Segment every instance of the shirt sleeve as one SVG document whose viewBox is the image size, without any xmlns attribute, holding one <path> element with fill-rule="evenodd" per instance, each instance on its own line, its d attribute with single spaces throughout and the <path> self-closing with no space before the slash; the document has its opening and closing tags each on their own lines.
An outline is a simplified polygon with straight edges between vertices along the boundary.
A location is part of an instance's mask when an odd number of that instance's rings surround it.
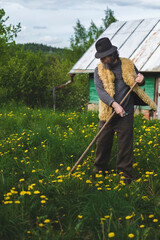
<svg viewBox="0 0 160 240">
<path fill-rule="evenodd" d="M 96 66 L 94 73 L 94 82 L 97 93 L 101 101 L 102 101 L 106 104 L 110 106 L 111 106 L 111 105 L 114 101 L 115 100 L 111 97 L 110 96 L 105 90 L 102 82 L 98 74 L 98 69 Z"/>
<path fill-rule="evenodd" d="M 144 86 L 145 84 L 145 78 L 144 81 L 142 83 L 138 83 L 139 86 Z M 136 66 L 134 64 L 134 68 L 136 72 L 137 75 L 139 72 Z"/>
</svg>

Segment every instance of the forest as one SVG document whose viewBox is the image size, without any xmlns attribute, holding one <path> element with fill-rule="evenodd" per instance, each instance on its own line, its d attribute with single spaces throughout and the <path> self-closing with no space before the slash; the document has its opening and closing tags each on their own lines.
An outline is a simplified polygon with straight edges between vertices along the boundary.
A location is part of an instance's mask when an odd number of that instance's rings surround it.
<svg viewBox="0 0 160 240">
<path fill-rule="evenodd" d="M 44 106 L 51 107 L 53 106 L 53 94 L 52 96 L 53 89 L 69 81 L 71 77 L 67 74 L 76 62 L 99 36 L 110 23 L 116 21 L 113 11 L 108 8 L 104 11 L 106 16 L 102 20 L 103 25 L 98 28 L 92 20 L 90 26 L 87 30 L 79 20 L 77 20 L 74 30 L 74 34 L 70 39 L 70 48 L 61 49 L 34 43 L 20 44 L 16 44 L 16 38 L 21 30 L 21 25 L 19 22 L 16 26 L 6 24 L 9 18 L 3 9 L 0 9 L 0 105 L 9 104 L 24 104 L 31 107 L 39 106 L 44 107 Z M 56 91 L 56 108 L 61 110 L 74 109 L 78 110 L 87 105 L 88 101 L 88 75 L 84 74 L 75 76 L 73 83 Z"/>
</svg>

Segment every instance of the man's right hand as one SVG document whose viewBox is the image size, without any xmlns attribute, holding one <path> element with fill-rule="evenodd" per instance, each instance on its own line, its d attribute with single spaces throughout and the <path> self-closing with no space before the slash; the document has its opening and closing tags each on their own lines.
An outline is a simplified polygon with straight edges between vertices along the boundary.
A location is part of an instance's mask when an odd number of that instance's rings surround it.
<svg viewBox="0 0 160 240">
<path fill-rule="evenodd" d="M 114 101 L 111 106 L 113 106 L 111 107 L 115 110 L 116 114 L 120 115 L 121 117 L 125 116 L 122 114 L 126 112 L 125 111 L 121 105 Z"/>
</svg>

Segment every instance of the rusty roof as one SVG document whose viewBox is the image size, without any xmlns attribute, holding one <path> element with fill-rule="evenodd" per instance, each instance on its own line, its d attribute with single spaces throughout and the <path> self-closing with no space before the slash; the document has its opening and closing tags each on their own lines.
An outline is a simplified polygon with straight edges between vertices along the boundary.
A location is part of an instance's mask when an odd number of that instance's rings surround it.
<svg viewBox="0 0 160 240">
<path fill-rule="evenodd" d="M 119 51 L 120 57 L 125 57 L 131 59 L 137 67 L 139 71 L 144 72 L 160 72 L 160 19 L 154 18 L 146 19 L 131 21 L 118 21 L 113 23 L 100 35 L 98 39 L 104 37 L 108 37 L 111 41 L 113 45 L 117 46 Z M 94 57 L 96 51 L 95 48 L 95 43 L 90 47 L 73 67 L 70 71 L 70 73 L 93 73 L 95 68 L 100 60 Z"/>
</svg>

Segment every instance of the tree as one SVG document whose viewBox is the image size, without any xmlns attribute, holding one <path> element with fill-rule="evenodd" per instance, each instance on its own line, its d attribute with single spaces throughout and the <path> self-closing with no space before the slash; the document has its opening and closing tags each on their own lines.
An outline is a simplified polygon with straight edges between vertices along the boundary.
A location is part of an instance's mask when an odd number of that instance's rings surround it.
<svg viewBox="0 0 160 240">
<path fill-rule="evenodd" d="M 84 48 L 86 51 L 87 45 L 87 32 L 84 26 L 81 24 L 79 18 L 76 23 L 76 26 L 74 28 L 74 36 L 72 36 L 70 40 L 70 44 L 71 50 L 73 50 L 76 54 L 77 56 L 81 56 L 84 52 Z"/>
<path fill-rule="evenodd" d="M 82 55 L 93 43 L 108 26 L 113 22 L 117 21 L 115 17 L 114 16 L 114 12 L 110 9 L 108 7 L 106 11 L 105 9 L 105 15 L 104 19 L 102 19 L 104 27 L 103 26 L 97 27 L 93 21 L 92 19 L 89 29 L 87 31 L 86 29 L 81 23 L 79 19 L 77 20 L 76 25 L 74 28 L 74 36 L 71 37 L 70 42 L 70 48 L 76 53 L 77 59 L 78 60 Z"/>
<path fill-rule="evenodd" d="M 4 60 L 4 55 L 5 57 L 9 46 L 14 42 L 14 39 L 17 35 L 19 31 L 20 33 L 21 27 L 19 22 L 19 24 L 15 26 L 10 24 L 9 26 L 6 26 L 6 21 L 10 18 L 8 17 L 5 18 L 5 11 L 2 9 L 0 9 L 0 59 L 1 61 Z"/>
<path fill-rule="evenodd" d="M 107 7 L 107 10 L 105 10 L 105 17 L 106 18 L 102 19 L 105 29 L 112 23 L 117 21 L 117 20 L 114 16 L 114 12 L 110 9 Z"/>
<path fill-rule="evenodd" d="M 98 28 L 92 20 L 89 28 L 88 31 L 88 43 L 87 45 L 88 49 L 90 45 L 91 46 L 98 37 L 104 30 L 103 27 Z"/>
<path fill-rule="evenodd" d="M 9 26 L 6 26 L 5 23 L 9 18 L 10 17 L 6 17 L 4 20 L 5 14 L 5 13 L 4 9 L 0 9 L 0 38 L 5 40 L 6 43 L 12 42 L 15 36 L 16 38 L 19 31 L 20 33 L 21 28 L 20 23 L 15 26 L 10 24 Z"/>
</svg>

